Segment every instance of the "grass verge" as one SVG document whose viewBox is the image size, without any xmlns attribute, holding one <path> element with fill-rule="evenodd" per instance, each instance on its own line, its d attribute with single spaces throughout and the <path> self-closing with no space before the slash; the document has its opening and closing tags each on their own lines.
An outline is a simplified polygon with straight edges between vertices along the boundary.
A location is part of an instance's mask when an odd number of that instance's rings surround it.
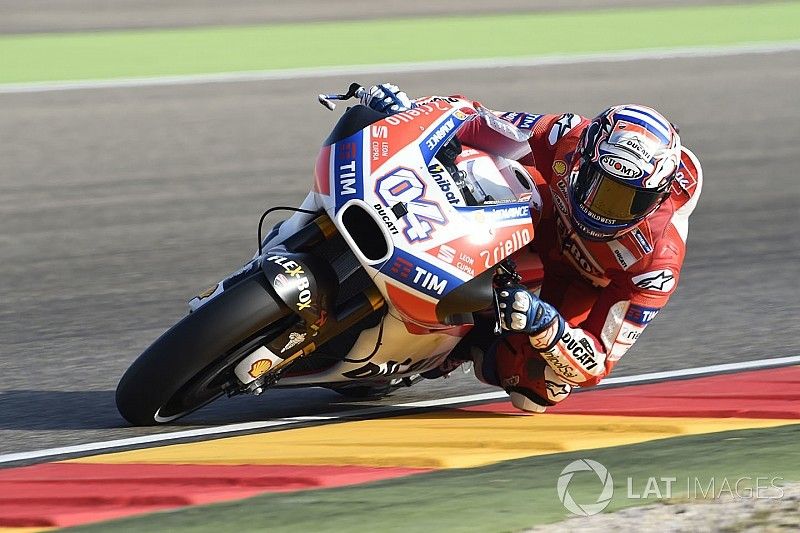
<svg viewBox="0 0 800 533">
<path fill-rule="evenodd" d="M 366 64 L 589 53 L 658 48 L 725 45 L 744 43 L 796 41 L 800 38 L 800 3 L 777 3 L 567 12 L 460 17 L 447 17 L 229 27 L 18 35 L 0 37 L 0 83 L 9 83 L 164 76 Z"/>
</svg>

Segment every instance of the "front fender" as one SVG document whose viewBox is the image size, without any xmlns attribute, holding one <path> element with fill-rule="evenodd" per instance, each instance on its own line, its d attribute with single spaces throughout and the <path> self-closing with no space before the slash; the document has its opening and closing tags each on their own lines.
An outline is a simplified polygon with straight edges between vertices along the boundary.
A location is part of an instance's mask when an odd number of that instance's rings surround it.
<svg viewBox="0 0 800 533">
<path fill-rule="evenodd" d="M 288 251 L 282 245 L 264 252 L 261 261 L 261 268 L 277 296 L 294 312 L 309 324 L 313 324 L 326 314 L 335 301 L 337 286 L 337 278 L 330 265 L 308 254 Z"/>
</svg>

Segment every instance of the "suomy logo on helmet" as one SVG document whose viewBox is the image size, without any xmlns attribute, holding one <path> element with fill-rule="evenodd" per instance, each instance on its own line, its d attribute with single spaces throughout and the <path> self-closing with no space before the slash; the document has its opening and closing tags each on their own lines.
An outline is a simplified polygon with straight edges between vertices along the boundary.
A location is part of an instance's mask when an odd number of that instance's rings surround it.
<svg viewBox="0 0 800 533">
<path fill-rule="evenodd" d="M 640 177 L 643 173 L 641 169 L 632 164 L 631 162 L 617 156 L 607 154 L 600 157 L 599 162 L 601 167 L 612 175 L 625 179 L 634 179 Z"/>
</svg>

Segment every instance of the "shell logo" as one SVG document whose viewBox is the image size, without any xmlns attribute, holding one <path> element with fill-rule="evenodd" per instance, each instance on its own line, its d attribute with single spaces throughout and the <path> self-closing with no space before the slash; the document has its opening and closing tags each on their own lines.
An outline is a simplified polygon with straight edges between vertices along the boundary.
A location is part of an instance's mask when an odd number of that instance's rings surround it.
<svg viewBox="0 0 800 533">
<path fill-rule="evenodd" d="M 553 169 L 555 173 L 559 176 L 562 176 L 566 173 L 567 167 L 565 162 L 561 160 L 556 160 L 553 164 Z"/>
<path fill-rule="evenodd" d="M 272 366 L 272 361 L 268 359 L 260 359 L 254 362 L 253 362 L 248 373 L 254 378 L 258 378 L 268 372 Z"/>
</svg>

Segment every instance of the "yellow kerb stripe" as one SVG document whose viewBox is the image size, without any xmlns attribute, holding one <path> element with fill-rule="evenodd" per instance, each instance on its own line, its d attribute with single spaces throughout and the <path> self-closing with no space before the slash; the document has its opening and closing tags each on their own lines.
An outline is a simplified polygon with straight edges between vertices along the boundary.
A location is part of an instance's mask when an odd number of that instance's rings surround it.
<svg viewBox="0 0 800 533">
<path fill-rule="evenodd" d="M 795 420 L 716 418 L 671 418 L 548 414 L 525 416 L 451 410 L 393 418 L 350 422 L 146 449 L 81 458 L 71 461 L 86 463 L 161 463 L 169 464 L 346 465 L 447 468 L 474 467 L 512 459 L 585 449 L 605 448 L 666 438 L 742 429 L 774 427 L 799 423 Z"/>
</svg>

